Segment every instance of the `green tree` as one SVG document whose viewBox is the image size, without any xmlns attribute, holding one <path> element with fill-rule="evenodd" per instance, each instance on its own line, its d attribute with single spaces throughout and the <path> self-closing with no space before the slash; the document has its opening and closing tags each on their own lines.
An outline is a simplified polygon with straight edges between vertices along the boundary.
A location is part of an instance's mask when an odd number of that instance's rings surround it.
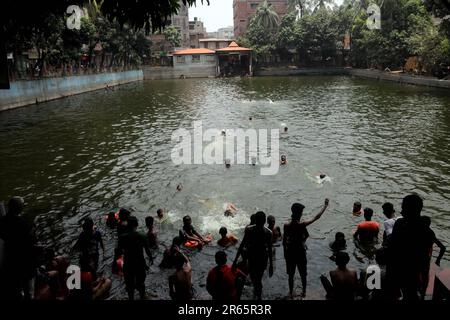
<svg viewBox="0 0 450 320">
<path fill-rule="evenodd" d="M 301 56 L 310 61 L 314 60 L 317 61 L 325 62 L 335 58 L 336 54 L 338 38 L 338 31 L 333 11 L 329 10 L 325 7 L 319 7 L 313 14 L 305 16 L 298 23 L 297 29 L 295 33 L 298 38 L 297 42 L 300 44 L 299 49 Z"/>
<path fill-rule="evenodd" d="M 162 33 L 165 37 L 166 40 L 174 47 L 179 47 L 181 44 L 181 34 L 179 30 L 173 26 L 168 26 L 170 27 L 165 27 Z"/>
<path fill-rule="evenodd" d="M 256 20 L 255 22 L 259 24 L 268 30 L 274 30 L 278 27 L 279 21 L 279 17 L 272 5 L 267 2 L 267 0 L 266 0 L 261 4 L 259 5 L 255 13 L 254 19 Z"/>
</svg>

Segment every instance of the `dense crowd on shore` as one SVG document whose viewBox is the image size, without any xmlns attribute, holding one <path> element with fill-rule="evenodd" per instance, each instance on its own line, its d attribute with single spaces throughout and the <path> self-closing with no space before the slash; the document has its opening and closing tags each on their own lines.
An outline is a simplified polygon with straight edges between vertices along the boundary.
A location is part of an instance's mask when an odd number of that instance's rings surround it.
<svg viewBox="0 0 450 320">
<path fill-rule="evenodd" d="M 348 266 L 350 259 L 344 233 L 337 232 L 334 240 L 330 245 L 331 258 L 336 264 L 336 269 L 320 277 L 328 299 L 337 300 L 363 299 L 368 300 L 418 300 L 426 297 L 433 247 L 436 243 L 440 250 L 436 262 L 438 266 L 445 252 L 445 246 L 438 240 L 430 227 L 431 219 L 421 215 L 424 201 L 417 195 L 413 194 L 405 197 L 402 202 L 401 217 L 397 217 L 393 205 L 387 202 L 382 207 L 385 218 L 382 234 L 380 224 L 372 219 L 374 211 L 370 208 L 363 209 L 361 203 L 354 202 L 352 213 L 355 218 L 364 216 L 364 221 L 359 223 L 353 236 L 356 246 L 371 260 L 375 258 L 380 284 L 371 287 L 367 286 L 368 279 L 373 275 L 368 272 L 359 274 Z M 91 218 L 85 218 L 82 223 L 82 231 L 71 251 L 79 253 L 79 273 L 72 274 L 70 263 L 66 257 L 56 255 L 52 249 L 38 246 L 34 226 L 29 224 L 21 215 L 24 204 L 23 198 L 14 197 L 9 200 L 4 215 L 0 217 L 0 299 L 31 299 L 44 300 L 63 299 L 94 300 L 107 298 L 112 284 L 112 280 L 97 274 L 101 250 L 105 251 L 102 235 Z M 329 205 L 329 200 L 325 199 L 322 209 L 311 219 L 302 219 L 304 207 L 301 203 L 294 203 L 291 208 L 291 220 L 281 228 L 276 225 L 275 218 L 260 211 L 252 215 L 232 264 L 227 264 L 227 254 L 225 250 L 218 250 L 215 255 L 216 266 L 208 273 L 206 288 L 214 301 L 239 301 L 244 287 L 249 284 L 253 287 L 254 299 L 261 300 L 263 292 L 263 276 L 267 270 L 269 277 L 273 275 L 274 245 L 281 243 L 283 248 L 289 287 L 288 298 L 295 298 L 294 279 L 297 269 L 300 275 L 302 286 L 301 298 L 306 296 L 308 274 L 307 269 L 307 242 L 309 235 L 307 227 L 322 217 Z M 158 237 L 155 226 L 168 220 L 165 210 L 159 209 L 156 216 L 145 217 L 146 234 L 137 232 L 139 221 L 129 210 L 122 208 L 116 213 L 111 211 L 106 218 L 106 226 L 117 233 L 112 272 L 124 280 L 129 300 L 134 300 L 136 290 L 142 300 L 150 298 L 146 293 L 145 282 L 149 266 L 155 263 L 152 253 L 158 246 Z M 172 299 L 177 302 L 185 302 L 193 299 L 192 273 L 195 268 L 185 253 L 186 250 L 201 250 L 212 241 L 211 235 L 202 235 L 194 228 L 190 216 L 186 215 L 178 235 L 173 238 L 172 245 L 164 251 L 159 267 L 175 269 L 168 281 L 168 290 Z M 223 227 L 218 230 L 221 237 L 216 243 L 225 249 L 240 242 Z M 227 217 L 239 214 L 237 208 L 230 203 L 224 213 Z M 79 287 L 74 277 L 79 274 Z"/>
</svg>

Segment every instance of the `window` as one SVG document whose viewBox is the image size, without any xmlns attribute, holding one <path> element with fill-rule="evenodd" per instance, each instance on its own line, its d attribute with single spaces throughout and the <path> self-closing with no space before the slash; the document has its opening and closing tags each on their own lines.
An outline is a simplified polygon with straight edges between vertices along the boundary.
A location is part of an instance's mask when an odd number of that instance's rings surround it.
<svg viewBox="0 0 450 320">
<path fill-rule="evenodd" d="M 257 8 L 259 4 L 257 3 L 251 3 L 250 5 L 251 9 L 255 9 L 256 11 L 256 7 Z"/>
<path fill-rule="evenodd" d="M 199 63 L 200 61 L 200 55 L 192 55 L 192 62 L 195 63 Z"/>
<path fill-rule="evenodd" d="M 176 62 L 179 63 L 185 63 L 185 56 L 176 56 Z"/>
</svg>

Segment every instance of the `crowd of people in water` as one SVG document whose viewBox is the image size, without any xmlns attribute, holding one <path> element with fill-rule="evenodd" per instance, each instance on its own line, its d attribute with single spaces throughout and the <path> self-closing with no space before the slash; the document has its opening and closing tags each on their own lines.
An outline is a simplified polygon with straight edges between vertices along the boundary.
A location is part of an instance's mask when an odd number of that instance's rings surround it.
<svg viewBox="0 0 450 320">
<path fill-rule="evenodd" d="M 381 286 L 370 289 L 366 286 L 367 273 L 359 273 L 348 266 L 350 258 L 344 233 L 338 231 L 330 247 L 331 258 L 337 266 L 326 275 L 318 275 L 326 292 L 326 299 L 339 300 L 365 299 L 370 300 L 417 300 L 425 298 L 434 243 L 440 248 L 435 264 L 439 265 L 446 249 L 430 228 L 431 218 L 422 215 L 423 201 L 417 194 L 411 194 L 404 198 L 401 207 L 401 216 L 397 216 L 393 204 L 388 202 L 381 205 L 385 218 L 382 228 L 378 222 L 372 220 L 374 212 L 371 208 L 363 208 L 360 202 L 355 202 L 351 213 L 355 219 L 362 219 L 353 235 L 356 246 L 370 259 L 374 258 L 380 271 Z M 40 300 L 67 299 L 95 300 L 107 298 L 112 285 L 112 280 L 98 274 L 100 251 L 105 251 L 102 235 L 91 217 L 85 218 L 82 223 L 82 231 L 71 251 L 79 253 L 80 287 L 72 288 L 67 287 L 69 262 L 67 258 L 56 254 L 52 249 L 38 247 L 34 227 L 21 216 L 25 200 L 19 197 L 9 199 L 4 215 L 0 217 L 1 260 L 0 265 L 0 299 L 36 299 Z M 274 216 L 259 211 L 252 215 L 241 242 L 224 227 L 220 227 L 217 245 L 223 248 L 215 253 L 215 266 L 207 275 L 206 288 L 213 300 L 223 302 L 239 301 L 245 285 L 252 285 L 255 300 L 261 300 L 263 292 L 263 276 L 267 271 L 270 278 L 274 272 L 274 245 L 279 244 L 283 247 L 290 298 L 295 297 L 294 278 L 298 269 L 302 286 L 300 297 L 306 297 L 308 278 L 307 242 L 309 237 L 308 227 L 321 218 L 329 206 L 329 200 L 325 199 L 322 209 L 311 219 L 302 219 L 305 206 L 296 202 L 291 207 L 291 220 L 282 227 L 278 226 Z M 167 213 L 162 209 L 158 209 L 156 215 L 145 217 L 146 234 L 138 232 L 139 221 L 129 210 L 122 208 L 117 212 L 110 212 L 105 219 L 105 225 L 117 234 L 112 273 L 124 278 L 128 299 L 133 300 L 137 291 L 141 299 L 148 299 L 145 282 L 149 265 L 155 264 L 152 252 L 159 244 L 155 224 L 167 220 Z M 192 279 L 193 266 L 185 251 L 191 249 L 200 250 L 211 242 L 212 238 L 197 231 L 190 216 L 186 215 L 178 235 L 174 237 L 171 246 L 164 251 L 159 267 L 173 269 L 173 273 L 167 280 L 169 296 L 176 302 L 186 302 L 194 298 Z M 239 244 L 237 252 L 231 264 L 227 264 L 229 257 L 224 249 Z M 239 213 L 235 205 L 227 204 L 224 214 L 231 217 Z M 178 185 L 176 190 L 181 191 L 183 186 Z"/>
</svg>

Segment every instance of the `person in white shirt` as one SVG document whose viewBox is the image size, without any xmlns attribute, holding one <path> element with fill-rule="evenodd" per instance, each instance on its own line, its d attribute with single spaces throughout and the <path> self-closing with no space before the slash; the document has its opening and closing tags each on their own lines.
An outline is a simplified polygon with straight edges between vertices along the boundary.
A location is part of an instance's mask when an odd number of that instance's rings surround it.
<svg viewBox="0 0 450 320">
<path fill-rule="evenodd" d="M 388 246 L 390 236 L 392 233 L 397 217 L 395 216 L 395 212 L 393 204 L 389 202 L 387 202 L 382 205 L 383 213 L 387 219 L 384 222 L 383 247 L 384 246 Z"/>
</svg>

